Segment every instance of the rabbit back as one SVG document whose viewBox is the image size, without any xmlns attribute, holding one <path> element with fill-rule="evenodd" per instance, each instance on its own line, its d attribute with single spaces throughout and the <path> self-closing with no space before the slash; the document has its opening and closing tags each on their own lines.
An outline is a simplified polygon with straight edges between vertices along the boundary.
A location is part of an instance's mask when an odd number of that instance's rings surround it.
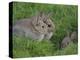
<svg viewBox="0 0 80 60">
<path fill-rule="evenodd" d="M 22 21 L 23 20 L 19 21 L 16 23 L 15 24 L 13 28 L 13 32 L 17 35 L 28 37 L 32 38 L 33 39 L 37 39 L 42 40 L 44 38 L 44 34 L 41 34 L 35 30 L 34 29 L 31 23 L 31 20 L 24 20 Z"/>
</svg>

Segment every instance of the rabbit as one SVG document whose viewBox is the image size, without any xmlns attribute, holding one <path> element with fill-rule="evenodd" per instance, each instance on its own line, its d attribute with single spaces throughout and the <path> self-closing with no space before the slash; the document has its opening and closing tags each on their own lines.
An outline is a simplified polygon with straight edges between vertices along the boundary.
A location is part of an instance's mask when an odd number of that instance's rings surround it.
<svg viewBox="0 0 80 60">
<path fill-rule="evenodd" d="M 65 37 L 64 38 L 61 43 L 61 48 L 65 48 L 68 44 L 69 46 L 69 44 L 71 41 L 71 39 L 69 35 L 69 32 L 67 32 L 67 36 Z"/>
<path fill-rule="evenodd" d="M 38 15 L 34 16 L 31 18 L 30 19 L 23 19 L 23 20 L 21 20 L 16 23 L 16 27 L 15 28 L 17 27 L 17 28 L 19 28 L 19 29 L 15 29 L 15 30 L 18 30 L 19 33 L 21 33 L 19 35 L 23 35 L 27 37 L 30 34 L 31 36 L 28 37 L 34 38 L 33 39 L 39 39 L 39 40 L 46 39 L 49 40 L 52 36 L 53 35 L 53 31 L 54 31 L 55 27 L 54 23 L 52 23 L 51 19 L 50 19 L 50 14 L 47 15 L 41 12 Z M 21 30 L 22 32 L 19 32 Z M 30 30 L 27 32 L 27 30 Z M 26 33 L 26 35 L 24 35 Z M 24 31 L 24 30 L 26 30 Z M 34 32 L 32 33 L 32 32 Z M 20 25 L 21 25 L 21 26 Z M 18 26 L 18 27 L 17 26 Z M 26 32 L 25 32 L 26 31 Z"/>
<path fill-rule="evenodd" d="M 44 35 L 46 34 L 48 29 L 47 28 L 46 24 L 42 21 L 42 17 L 39 13 L 39 15 L 33 16 L 32 18 L 28 19 L 22 19 L 16 22 L 13 26 L 13 33 L 15 33 L 17 35 L 28 37 L 32 38 L 33 40 L 37 39 L 41 41 L 43 38 L 44 40 Z"/>
<path fill-rule="evenodd" d="M 68 37 L 66 37 L 62 40 L 61 47 L 61 48 L 65 48 L 68 44 L 69 46 L 69 44 L 71 41 L 70 37 L 66 36 Z"/>
<path fill-rule="evenodd" d="M 77 32 L 75 31 L 70 34 L 68 33 L 70 32 L 67 32 L 67 34 L 68 36 L 67 36 L 62 40 L 61 47 L 62 48 L 66 47 L 70 42 L 74 42 L 72 43 L 77 42 L 78 42 L 77 37 Z M 72 35 L 70 36 L 68 35 Z"/>
</svg>

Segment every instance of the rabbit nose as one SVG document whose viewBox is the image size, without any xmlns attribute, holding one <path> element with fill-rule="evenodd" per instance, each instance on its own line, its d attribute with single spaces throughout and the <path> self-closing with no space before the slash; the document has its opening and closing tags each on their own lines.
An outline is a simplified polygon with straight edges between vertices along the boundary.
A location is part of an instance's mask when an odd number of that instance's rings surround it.
<svg viewBox="0 0 80 60">
<path fill-rule="evenodd" d="M 53 32 L 53 29 L 48 29 L 48 32 Z"/>
</svg>

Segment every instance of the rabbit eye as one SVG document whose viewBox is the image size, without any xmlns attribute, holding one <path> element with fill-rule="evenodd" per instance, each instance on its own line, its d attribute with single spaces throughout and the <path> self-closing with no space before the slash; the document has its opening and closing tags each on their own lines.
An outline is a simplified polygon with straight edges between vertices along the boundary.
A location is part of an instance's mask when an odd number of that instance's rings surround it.
<svg viewBox="0 0 80 60">
<path fill-rule="evenodd" d="M 41 27 L 44 28 L 44 26 Z"/>
<path fill-rule="evenodd" d="M 48 25 L 48 27 L 51 27 L 51 25 Z"/>
</svg>

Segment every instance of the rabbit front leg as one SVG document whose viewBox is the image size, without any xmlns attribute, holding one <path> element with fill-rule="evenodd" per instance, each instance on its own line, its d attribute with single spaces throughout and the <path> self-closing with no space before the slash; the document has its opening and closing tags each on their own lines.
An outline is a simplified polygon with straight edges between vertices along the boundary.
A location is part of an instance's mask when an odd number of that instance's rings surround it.
<svg viewBox="0 0 80 60">
<path fill-rule="evenodd" d="M 48 40 L 52 37 L 53 33 L 54 32 L 50 32 L 50 33 L 45 34 L 44 39 L 47 39 Z"/>
<path fill-rule="evenodd" d="M 39 37 L 38 35 L 38 40 L 41 41 L 44 39 L 44 35 L 40 35 Z"/>
</svg>

